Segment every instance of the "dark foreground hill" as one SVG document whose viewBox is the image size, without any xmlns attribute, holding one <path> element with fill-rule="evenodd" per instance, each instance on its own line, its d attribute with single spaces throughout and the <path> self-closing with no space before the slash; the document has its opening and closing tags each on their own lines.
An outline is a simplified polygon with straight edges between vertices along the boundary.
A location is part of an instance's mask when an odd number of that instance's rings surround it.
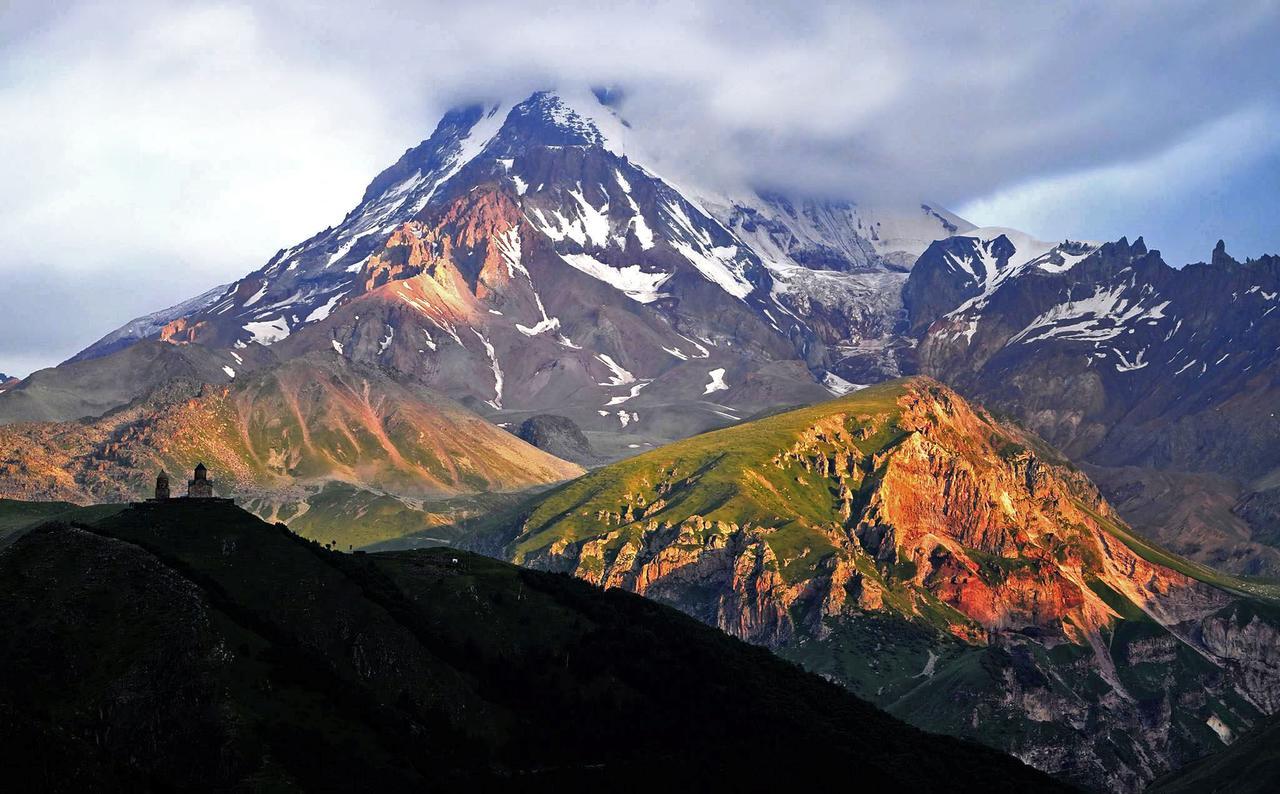
<svg viewBox="0 0 1280 794">
<path fill-rule="evenodd" d="M 0 762 L 11 790 L 160 789 L 185 790 L 456 790 L 460 784 L 522 788 L 607 786 L 611 789 L 790 786 L 839 776 L 863 790 L 1053 790 L 1058 784 L 1011 758 L 967 742 L 927 734 L 903 724 L 836 686 L 668 608 L 634 595 L 451 550 L 346 555 L 332 552 L 226 504 L 180 503 L 126 510 L 85 523 L 55 522 L 27 531 L 0 552 L 0 673 Z"/>
</svg>

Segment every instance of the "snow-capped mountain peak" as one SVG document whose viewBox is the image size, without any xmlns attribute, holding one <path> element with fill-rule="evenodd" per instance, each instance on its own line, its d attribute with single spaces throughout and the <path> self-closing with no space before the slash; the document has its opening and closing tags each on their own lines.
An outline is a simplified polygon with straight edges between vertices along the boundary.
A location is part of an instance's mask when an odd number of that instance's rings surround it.
<svg viewBox="0 0 1280 794">
<path fill-rule="evenodd" d="M 505 124 L 510 138 L 515 142 L 542 145 L 568 145 L 597 146 L 620 157 L 635 153 L 628 151 L 629 136 L 626 122 L 611 108 L 601 103 L 595 94 L 587 91 L 559 90 L 544 90 L 536 93 L 514 106 Z"/>
<path fill-rule="evenodd" d="M 733 404 L 764 406 L 769 387 L 751 373 L 795 361 L 787 389 L 823 389 L 829 375 L 865 383 L 861 366 L 840 366 L 828 349 L 887 338 L 901 311 L 899 294 L 910 253 L 886 249 L 887 236 L 944 237 L 971 226 L 926 204 L 908 212 L 909 221 L 850 201 L 801 201 L 775 193 L 692 192 L 661 178 L 646 161 L 628 123 L 591 91 L 540 91 L 517 100 L 467 106 L 446 113 L 431 135 L 372 180 L 356 207 L 337 225 L 277 254 L 265 266 L 181 313 L 147 335 L 235 351 L 255 344 L 278 348 L 281 355 L 320 350 L 393 368 L 487 411 L 564 407 L 569 393 L 584 411 L 581 423 L 613 423 L 630 433 L 647 426 L 639 407 L 648 399 L 701 402 L 716 395 L 715 422 L 734 415 Z M 892 352 L 872 369 L 882 375 L 899 371 Z M 744 379 L 757 391 L 736 393 Z M 717 389 L 704 391 L 712 371 Z M 96 345 L 84 357 L 105 352 Z"/>
</svg>

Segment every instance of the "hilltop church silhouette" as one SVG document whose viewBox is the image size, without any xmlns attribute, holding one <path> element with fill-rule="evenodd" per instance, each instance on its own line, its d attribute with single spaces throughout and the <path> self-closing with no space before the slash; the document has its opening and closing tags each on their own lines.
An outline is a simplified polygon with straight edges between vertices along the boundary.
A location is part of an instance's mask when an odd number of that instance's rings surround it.
<svg viewBox="0 0 1280 794">
<path fill-rule="evenodd" d="M 172 499 L 209 500 L 223 502 L 232 502 L 232 499 L 214 497 L 213 481 L 208 478 L 208 468 L 202 463 L 198 463 L 194 471 L 193 479 L 188 481 L 186 497 L 171 497 L 170 482 L 167 472 L 162 471 L 157 475 L 154 498 L 147 500 L 152 503 L 168 502 Z"/>
</svg>

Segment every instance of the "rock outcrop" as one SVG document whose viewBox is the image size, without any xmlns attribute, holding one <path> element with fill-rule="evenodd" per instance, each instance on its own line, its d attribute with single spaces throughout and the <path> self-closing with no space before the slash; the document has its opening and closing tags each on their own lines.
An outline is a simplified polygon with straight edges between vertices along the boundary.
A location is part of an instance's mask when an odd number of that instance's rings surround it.
<svg viewBox="0 0 1280 794">
<path fill-rule="evenodd" d="M 516 433 L 518 437 L 532 445 L 560 458 L 582 464 L 591 462 L 596 458 L 589 441 L 579 426 L 569 418 L 553 414 L 539 414 L 523 420 Z"/>
</svg>

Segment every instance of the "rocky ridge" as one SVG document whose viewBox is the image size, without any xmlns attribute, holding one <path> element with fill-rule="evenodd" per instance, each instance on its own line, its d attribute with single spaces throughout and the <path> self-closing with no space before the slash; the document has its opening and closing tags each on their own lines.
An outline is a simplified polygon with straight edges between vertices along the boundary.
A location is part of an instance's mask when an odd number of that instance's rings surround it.
<svg viewBox="0 0 1280 794">
<path fill-rule="evenodd" d="M 964 236 L 935 243 L 913 270 L 904 293 L 918 339 L 918 368 L 997 410 L 1015 416 L 1077 461 L 1090 464 L 1091 472 L 1142 530 L 1178 551 L 1232 572 L 1260 574 L 1280 571 L 1280 554 L 1266 544 L 1280 532 L 1273 504 L 1280 463 L 1280 419 L 1276 415 L 1280 328 L 1280 257 L 1235 262 L 1220 243 L 1211 263 L 1171 268 L 1141 241 L 1123 240 L 1093 249 L 1082 244 L 1061 245 L 1018 268 L 1006 267 L 983 287 L 953 261 L 963 256 Z"/>
<path fill-rule="evenodd" d="M 1090 482 L 1038 439 L 997 422 L 936 382 L 912 381 L 876 387 L 837 401 L 701 436 L 607 467 L 554 491 L 529 512 L 506 548 L 512 560 L 644 594 L 799 661 L 918 724 L 987 741 L 1055 774 L 1098 789 L 1135 791 L 1159 774 L 1222 744 L 1218 722 L 1237 732 L 1280 706 L 1280 660 L 1274 652 L 1278 624 L 1248 606 L 1272 593 L 1165 556 L 1131 536 Z"/>
</svg>

